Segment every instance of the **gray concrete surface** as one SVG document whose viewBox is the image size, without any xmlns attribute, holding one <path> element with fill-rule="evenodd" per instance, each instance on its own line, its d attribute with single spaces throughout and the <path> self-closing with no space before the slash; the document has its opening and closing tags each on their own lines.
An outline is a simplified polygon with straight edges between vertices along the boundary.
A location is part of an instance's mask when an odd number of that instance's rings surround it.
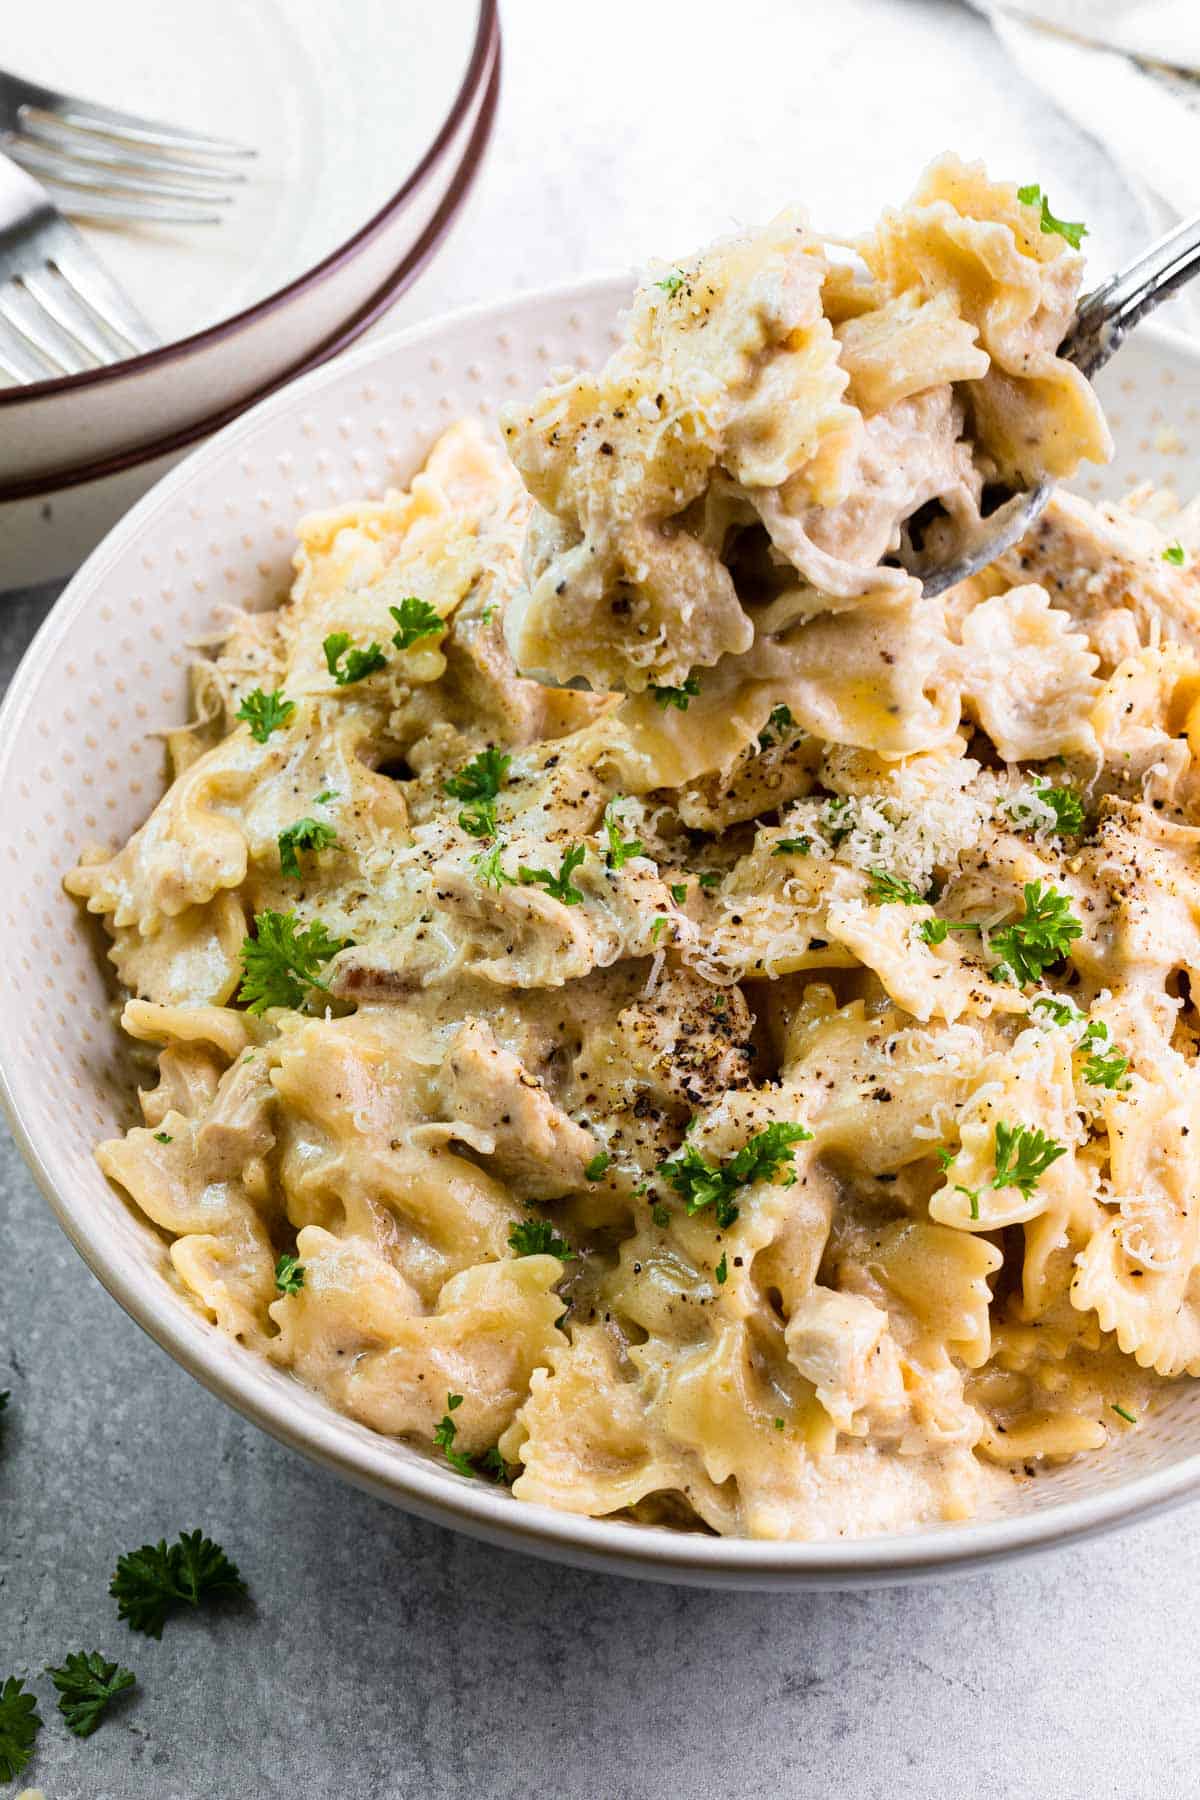
<svg viewBox="0 0 1200 1800">
<path fill-rule="evenodd" d="M 1200 1728 L 1192 1672 L 1200 1581 L 1200 1513 L 1195 1508 L 1065 1554 L 944 1587 L 786 1598 L 670 1590 L 566 1570 L 474 1545 L 353 1493 L 268 1440 L 205 1393 L 127 1320 L 74 1256 L 8 1140 L 0 1141 L 0 1386 L 14 1391 L 0 1447 L 0 1674 L 38 1669 L 78 1646 L 122 1655 L 140 1676 L 134 1700 L 87 1742 L 69 1738 L 40 1679 L 46 1728 L 27 1779 L 53 1800 L 546 1800 L 791 1800 L 1169 1800 L 1199 1791 Z M 1143 227 L 1139 201 L 1103 156 L 1007 67 L 979 18 L 943 0 L 742 0 L 734 11 L 609 0 L 598 31 L 594 9 L 526 0 L 508 7 L 506 89 L 496 149 L 467 221 L 396 319 L 685 246 L 819 184 L 822 218 L 859 220 L 944 143 L 1071 196 L 1068 216 L 1088 218 L 1100 267 L 1135 244 Z M 106 1583 L 120 1551 L 197 1524 L 225 1544 L 251 1583 L 252 1605 L 174 1622 L 156 1644 L 119 1626 Z M 7 676 L 49 601 L 45 593 L 0 602 L 0 660 Z M 702 128 L 718 89 L 720 131 Z"/>
</svg>

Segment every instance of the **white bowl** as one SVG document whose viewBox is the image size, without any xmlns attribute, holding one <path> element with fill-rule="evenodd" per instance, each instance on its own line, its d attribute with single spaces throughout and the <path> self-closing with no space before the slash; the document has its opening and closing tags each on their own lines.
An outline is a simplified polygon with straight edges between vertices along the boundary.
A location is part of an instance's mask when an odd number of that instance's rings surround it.
<svg viewBox="0 0 1200 1800">
<path fill-rule="evenodd" d="M 102 1178 L 91 1156 L 94 1141 L 129 1122 L 131 1073 L 112 1020 L 98 937 L 60 885 L 86 839 L 122 840 L 145 816 L 162 788 L 161 741 L 145 734 L 185 717 L 188 643 L 213 629 L 223 603 L 262 608 L 286 590 L 295 519 L 306 510 L 381 491 L 414 472 L 440 430 L 465 413 L 490 418 L 504 399 L 532 390 L 554 365 L 602 358 L 629 283 L 610 278 L 472 310 L 364 347 L 277 393 L 194 453 L 126 516 L 70 584 L 27 652 L 0 715 L 0 787 L 9 821 L 0 940 L 0 1083 L 17 1139 L 68 1236 L 117 1301 L 196 1378 L 275 1436 L 354 1482 L 425 1517 L 500 1544 L 572 1562 L 665 1580 L 770 1588 L 871 1584 L 945 1575 L 1089 1535 L 1182 1500 L 1200 1486 L 1200 1383 L 1180 1388 L 1144 1428 L 1104 1454 L 1041 1476 L 1005 1515 L 858 1542 L 784 1543 L 724 1539 L 557 1513 L 461 1478 L 417 1450 L 370 1432 L 215 1330 L 170 1285 L 164 1242 Z M 1144 329 L 1102 378 L 1119 449 L 1117 466 L 1082 487 L 1116 493 L 1136 477 L 1200 488 L 1200 445 L 1186 442 L 1200 413 L 1200 354 L 1183 337 Z"/>
</svg>

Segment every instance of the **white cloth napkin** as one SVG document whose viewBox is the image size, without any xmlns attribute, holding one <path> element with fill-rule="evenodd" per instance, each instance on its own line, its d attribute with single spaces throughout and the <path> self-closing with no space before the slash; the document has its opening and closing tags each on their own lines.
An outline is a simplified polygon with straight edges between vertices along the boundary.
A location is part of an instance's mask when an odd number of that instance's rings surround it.
<svg viewBox="0 0 1200 1800">
<path fill-rule="evenodd" d="M 989 17 L 998 36 L 1026 77 L 1046 89 L 1059 107 L 1099 141 L 1156 200 L 1155 210 L 1164 226 L 1200 208 L 1200 0 L 1034 0 L 1014 5 L 1005 0 L 970 0 L 977 10 Z"/>
</svg>

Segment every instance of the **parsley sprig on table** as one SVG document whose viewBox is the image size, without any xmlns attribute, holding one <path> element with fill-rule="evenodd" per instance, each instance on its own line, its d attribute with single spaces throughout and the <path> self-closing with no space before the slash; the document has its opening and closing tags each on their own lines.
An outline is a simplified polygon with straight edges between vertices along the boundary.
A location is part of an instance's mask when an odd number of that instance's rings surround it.
<svg viewBox="0 0 1200 1800">
<path fill-rule="evenodd" d="M 399 606 L 390 606 L 389 611 L 398 627 L 392 638 L 393 645 L 400 650 L 406 650 L 424 637 L 441 634 L 444 627 L 444 620 L 436 608 L 420 598 L 411 596 L 402 600 Z"/>
<path fill-rule="evenodd" d="M 96 1729 L 110 1704 L 120 1694 L 136 1686 L 136 1678 L 133 1672 L 114 1661 L 107 1661 L 97 1650 L 90 1653 L 80 1652 L 69 1653 L 61 1666 L 48 1666 L 47 1671 L 59 1695 L 58 1706 L 70 1731 L 78 1737 L 87 1737 Z"/>
<path fill-rule="evenodd" d="M 337 844 L 336 827 L 306 815 L 280 832 L 277 839 L 280 857 L 281 874 L 299 880 L 302 875 L 297 853 L 301 850 L 319 851 Z"/>
<path fill-rule="evenodd" d="M 373 640 L 365 650 L 353 647 L 350 634 L 344 631 L 331 634 L 323 640 L 323 649 L 329 671 L 339 688 L 355 683 L 386 666 L 387 658 L 380 644 Z M 344 667 L 341 660 L 344 655 L 345 661 Z"/>
<path fill-rule="evenodd" d="M 1027 985 L 1040 979 L 1045 969 L 1061 961 L 1067 954 L 1071 943 L 1082 935 L 1082 927 L 1070 910 L 1070 899 L 1052 886 L 1033 881 L 1024 885 L 1024 914 L 1019 920 L 990 934 L 989 947 L 1000 959 L 991 971 L 992 979 Z"/>
<path fill-rule="evenodd" d="M 723 1229 L 732 1225 L 740 1214 L 734 1197 L 747 1185 L 769 1179 L 794 1158 L 794 1145 L 811 1138 L 812 1133 L 800 1124 L 775 1121 L 755 1135 L 723 1165 L 711 1162 L 696 1145 L 686 1141 L 678 1152 L 659 1167 L 658 1173 L 684 1198 L 689 1216 L 713 1205 L 717 1225 Z M 790 1173 L 784 1184 L 789 1185 L 796 1178 Z"/>
<path fill-rule="evenodd" d="M 1051 211 L 1047 197 L 1043 194 L 1039 184 L 1029 184 L 1018 189 L 1018 200 L 1023 204 L 1040 206 L 1040 229 L 1043 234 L 1059 234 L 1077 251 L 1080 247 L 1082 238 L 1089 233 L 1085 223 L 1060 220 Z"/>
<path fill-rule="evenodd" d="M 637 838 L 625 839 L 622 834 L 623 827 L 617 810 L 626 797 L 616 793 L 607 803 L 603 817 L 603 823 L 607 839 L 606 863 L 610 869 L 619 870 L 629 859 L 643 854 L 643 845 Z"/>
<path fill-rule="evenodd" d="M 582 891 L 572 883 L 571 877 L 576 869 L 582 865 L 586 857 L 586 846 L 576 844 L 568 847 L 562 857 L 559 871 L 556 875 L 546 868 L 535 868 L 524 865 L 519 866 L 520 885 L 536 884 L 544 887 L 547 893 L 565 905 L 582 904 L 584 897 Z"/>
<path fill-rule="evenodd" d="M 36 1709 L 37 1703 L 35 1696 L 26 1692 L 23 1679 L 8 1677 L 0 1687 L 0 1780 L 14 1781 L 32 1759 L 34 1745 L 43 1722 Z"/>
<path fill-rule="evenodd" d="M 315 919 L 308 927 L 300 930 L 295 914 L 267 910 L 254 916 L 255 937 L 246 937 L 241 950 L 244 974 L 237 996 L 253 1014 L 261 1014 L 271 1007 L 280 1006 L 296 1009 L 303 1004 L 311 987 L 326 990 L 318 972 L 342 949 L 348 947 L 351 940 L 332 937 L 323 922 Z"/>
<path fill-rule="evenodd" d="M 869 898 L 881 904 L 892 904 L 917 905 L 923 903 L 924 896 L 913 882 L 895 876 L 881 868 L 873 868 L 868 871 L 869 877 Z"/>
<path fill-rule="evenodd" d="M 183 1606 L 197 1607 L 205 1599 L 222 1595 L 245 1595 L 247 1588 L 236 1567 L 219 1546 L 199 1532 L 181 1533 L 177 1542 L 169 1546 L 164 1539 L 120 1557 L 108 1592 L 118 1601 L 118 1614 L 132 1629 L 160 1639 L 166 1618 Z"/>
<path fill-rule="evenodd" d="M 680 686 L 649 684 L 649 690 L 653 695 L 658 706 L 663 709 L 671 707 L 684 712 L 688 710 L 691 698 L 697 698 L 700 693 L 699 677 L 694 674 L 689 674 Z"/>
<path fill-rule="evenodd" d="M 491 836 L 497 831 L 496 798 L 506 779 L 512 758 L 508 753 L 489 746 L 463 766 L 456 774 L 446 779 L 443 785 L 449 795 L 469 803 L 457 816 L 460 827 L 474 837 Z"/>
<path fill-rule="evenodd" d="M 274 731 L 286 725 L 295 711 L 295 703 L 285 698 L 280 689 L 267 694 L 259 687 L 244 696 L 234 716 L 248 724 L 253 738 L 264 745 Z"/>
<path fill-rule="evenodd" d="M 1053 1163 L 1066 1154 L 1066 1147 L 1055 1142 L 1038 1129 L 997 1121 L 994 1133 L 995 1179 L 993 1185 L 997 1189 L 1009 1186 L 1015 1186 L 1026 1199 L 1030 1198 L 1040 1178 Z"/>
<path fill-rule="evenodd" d="M 509 1246 L 519 1258 L 546 1253 L 563 1261 L 574 1260 L 576 1254 L 567 1241 L 556 1233 L 551 1223 L 543 1219 L 530 1219 L 514 1224 L 510 1230 L 508 1238 Z"/>
</svg>

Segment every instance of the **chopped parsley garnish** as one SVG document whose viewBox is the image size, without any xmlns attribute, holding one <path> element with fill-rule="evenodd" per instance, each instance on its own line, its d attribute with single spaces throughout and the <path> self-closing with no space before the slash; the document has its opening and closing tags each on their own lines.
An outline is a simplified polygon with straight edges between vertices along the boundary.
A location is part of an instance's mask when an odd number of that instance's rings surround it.
<svg viewBox="0 0 1200 1800">
<path fill-rule="evenodd" d="M 666 1206 L 657 1202 L 651 1209 L 651 1218 L 656 1227 L 662 1229 L 668 1226 L 670 1218 L 669 1212 Z"/>
<path fill-rule="evenodd" d="M 364 650 L 353 647 L 350 633 L 338 632 L 326 637 L 322 643 L 328 670 L 339 687 L 355 683 L 386 666 L 386 656 L 378 642 L 374 641 Z M 346 658 L 344 668 L 340 663 L 344 654 Z"/>
<path fill-rule="evenodd" d="M 686 883 L 672 884 L 669 890 L 672 898 L 676 905 L 681 906 L 685 904 L 687 897 L 687 888 Z"/>
<path fill-rule="evenodd" d="M 997 1122 L 994 1134 L 995 1156 L 995 1188 L 1016 1187 L 1026 1199 L 1030 1198 L 1040 1178 L 1054 1162 L 1066 1154 L 1066 1148 L 1048 1137 L 1039 1129 Z"/>
<path fill-rule="evenodd" d="M 278 834 L 281 873 L 286 877 L 301 879 L 302 873 L 297 854 L 299 850 L 319 851 L 337 844 L 336 828 L 306 815 Z"/>
<path fill-rule="evenodd" d="M 48 1666 L 47 1671 L 59 1695 L 58 1706 L 70 1731 L 78 1737 L 87 1737 L 96 1729 L 109 1705 L 117 1695 L 134 1687 L 137 1679 L 132 1671 L 102 1657 L 98 1651 L 68 1653 L 62 1666 Z"/>
<path fill-rule="evenodd" d="M 625 797 L 617 793 L 610 799 L 604 810 L 603 823 L 607 839 L 606 863 L 610 869 L 619 870 L 629 859 L 643 854 L 643 844 L 635 838 L 623 839 L 622 826 L 617 809 Z"/>
<path fill-rule="evenodd" d="M 948 1169 L 956 1159 L 957 1152 L 952 1151 L 946 1146 L 938 1146 L 935 1151 L 936 1158 L 943 1170 Z"/>
<path fill-rule="evenodd" d="M 704 871 L 697 874 L 696 879 L 703 890 L 709 891 L 719 885 L 721 878 L 720 872 L 715 871 Z"/>
<path fill-rule="evenodd" d="M 406 650 L 422 638 L 441 633 L 445 623 L 436 608 L 423 600 L 411 596 L 402 600 L 399 606 L 390 606 L 389 611 L 398 627 L 392 638 L 393 645 L 400 650 Z"/>
<path fill-rule="evenodd" d="M 1137 1425 L 1137 1416 L 1121 1405 L 1117 1403 L 1110 1403 L 1112 1411 L 1128 1423 L 1132 1425 Z"/>
<path fill-rule="evenodd" d="M 683 712 L 688 710 L 691 698 L 699 697 L 700 691 L 699 678 L 694 674 L 689 674 L 681 686 L 649 684 L 649 690 L 653 695 L 658 706 L 662 709 L 673 707 Z"/>
<path fill-rule="evenodd" d="M 169 1144 L 173 1142 L 173 1136 L 164 1130 L 153 1133 L 155 1141 L 165 1145 Z"/>
<path fill-rule="evenodd" d="M 873 868 L 868 871 L 869 877 L 869 897 L 881 904 L 892 904 L 917 905 L 923 903 L 924 897 L 919 889 L 912 882 L 894 876 L 882 868 Z"/>
<path fill-rule="evenodd" d="M 792 855 L 809 856 L 811 849 L 811 839 L 805 835 L 800 837 L 784 838 L 777 841 L 772 850 L 772 856 L 785 856 Z"/>
<path fill-rule="evenodd" d="M 787 705 L 781 704 L 772 709 L 765 727 L 758 735 L 758 742 L 762 750 L 766 750 L 782 739 L 784 733 L 794 728 L 794 719 Z"/>
<path fill-rule="evenodd" d="M 655 917 L 651 929 L 651 943 L 657 946 L 663 935 L 669 922 L 668 915 L 660 914 Z"/>
<path fill-rule="evenodd" d="M 1179 567 L 1184 565 L 1186 558 L 1184 548 L 1180 542 L 1175 541 L 1164 549 L 1162 553 L 1162 559 L 1172 565 Z"/>
<path fill-rule="evenodd" d="M 294 1254 L 284 1253 L 277 1260 L 274 1275 L 275 1287 L 282 1294 L 293 1295 L 299 1293 L 304 1286 L 305 1274 L 305 1266 Z"/>
<path fill-rule="evenodd" d="M 498 891 L 505 885 L 517 885 L 516 879 L 508 874 L 502 866 L 500 859 L 505 846 L 501 840 L 487 850 L 480 850 L 469 859 L 476 870 L 481 883 Z"/>
<path fill-rule="evenodd" d="M 229 1594 L 245 1595 L 246 1584 L 222 1548 L 197 1531 L 181 1533 L 177 1542 L 169 1546 L 163 1539 L 119 1558 L 109 1592 L 118 1602 L 118 1615 L 133 1629 L 159 1639 L 167 1616 L 184 1605 L 195 1607 L 208 1597 Z"/>
<path fill-rule="evenodd" d="M 839 795 L 831 798 L 823 809 L 823 825 L 835 850 L 850 836 L 853 830 L 853 823 L 843 817 L 850 807 L 849 797 Z"/>
<path fill-rule="evenodd" d="M 1032 1007 L 1044 1009 L 1054 1024 L 1065 1027 L 1082 1023 L 1085 1015 L 1069 1000 L 1058 998 L 1049 994 L 1038 994 L 1032 1001 Z"/>
<path fill-rule="evenodd" d="M 22 1678 L 8 1677 L 0 1687 L 0 1780 L 15 1780 L 32 1758 L 35 1741 L 43 1722 L 36 1710 L 36 1697 L 26 1692 Z"/>
<path fill-rule="evenodd" d="M 1112 1048 L 1107 1055 L 1096 1052 L 1090 1054 L 1084 1068 L 1084 1079 L 1088 1084 L 1111 1090 L 1121 1090 L 1131 1086 L 1128 1076 L 1129 1058 Z"/>
<path fill-rule="evenodd" d="M 1025 986 L 1040 979 L 1045 969 L 1061 961 L 1067 954 L 1070 944 L 1082 935 L 1082 927 L 1070 910 L 1070 899 L 1052 886 L 1044 887 L 1039 880 L 1024 885 L 1024 913 L 1021 919 L 990 934 L 990 947 L 1001 959 L 991 971 L 992 978 Z"/>
<path fill-rule="evenodd" d="M 972 1221 L 976 1221 L 980 1218 L 979 1197 L 979 1190 L 968 1187 L 962 1184 L 954 1184 L 954 1191 L 962 1194 L 968 1198 L 969 1206 L 969 1216 Z"/>
<path fill-rule="evenodd" d="M 776 1121 L 754 1136 L 722 1166 L 712 1163 L 696 1145 L 687 1142 L 657 1170 L 684 1199 L 690 1216 L 713 1204 L 717 1226 L 725 1229 L 733 1224 L 740 1214 L 734 1197 L 744 1186 L 769 1179 L 793 1160 L 795 1144 L 810 1139 L 813 1134 L 800 1124 Z M 789 1173 L 784 1183 L 789 1186 L 796 1177 Z"/>
<path fill-rule="evenodd" d="M 339 790 L 329 789 L 325 789 L 314 796 L 314 803 L 324 805 L 339 797 Z"/>
<path fill-rule="evenodd" d="M 234 716 L 250 725 L 252 737 L 261 744 L 266 744 L 271 733 L 287 724 L 295 710 L 295 703 L 285 698 L 280 689 L 267 694 L 259 687 L 244 696 Z"/>
<path fill-rule="evenodd" d="M 586 1164 L 584 1172 L 586 1179 L 590 1181 L 597 1181 L 601 1179 L 613 1160 L 609 1152 L 601 1150 Z"/>
<path fill-rule="evenodd" d="M 493 835 L 497 828 L 495 800 L 506 778 L 512 759 L 509 753 L 490 747 L 478 754 L 442 785 L 448 794 L 469 803 L 458 816 L 459 826 L 473 836 L 480 837 Z"/>
<path fill-rule="evenodd" d="M 1056 234 L 1062 237 L 1076 250 L 1080 249 L 1081 239 L 1089 233 L 1084 223 L 1060 220 L 1051 212 L 1047 197 L 1042 192 L 1038 183 L 1018 188 L 1018 200 L 1025 205 L 1040 205 L 1040 231 L 1045 234 Z"/>
<path fill-rule="evenodd" d="M 1083 804 L 1076 789 L 1069 785 L 1054 785 L 1044 781 L 1034 783 L 1034 790 L 1038 799 L 1051 808 L 1055 815 L 1057 833 L 1061 835 L 1078 835 L 1083 829 L 1085 818 Z"/>
<path fill-rule="evenodd" d="M 676 268 L 653 284 L 671 298 L 684 285 L 686 278 L 684 272 Z"/>
<path fill-rule="evenodd" d="M 512 1471 L 501 1455 L 498 1445 L 494 1445 L 485 1452 L 479 1460 L 479 1466 L 497 1481 L 511 1486 Z"/>
<path fill-rule="evenodd" d="M 497 610 L 497 603 L 490 603 L 483 608 L 481 615 L 481 621 L 484 626 L 489 625 L 496 614 Z"/>
<path fill-rule="evenodd" d="M 917 926 L 917 934 L 926 944 L 935 945 L 945 942 L 951 931 L 967 933 L 979 932 L 981 928 L 978 923 L 949 921 L 939 918 L 931 918 L 921 921 Z"/>
<path fill-rule="evenodd" d="M 299 1009 L 311 987 L 326 988 L 318 973 L 341 949 L 348 947 L 351 940 L 332 937 L 320 919 L 300 930 L 294 912 L 282 913 L 268 910 L 255 915 L 255 937 L 247 937 L 242 944 L 243 978 L 237 995 L 253 1014 L 261 1014 L 274 1005 Z"/>
<path fill-rule="evenodd" d="M 463 1402 L 464 1395 L 448 1393 L 446 1405 L 447 1409 L 435 1430 L 433 1440 L 435 1447 L 442 1450 L 448 1463 L 459 1473 L 472 1478 L 475 1472 L 472 1462 L 466 1454 L 454 1448 L 457 1426 L 451 1415 Z"/>
<path fill-rule="evenodd" d="M 785 1420 L 781 1417 L 775 1417 L 773 1420 L 773 1426 L 775 1430 L 782 1431 L 785 1429 Z"/>
<path fill-rule="evenodd" d="M 556 1233 L 551 1223 L 543 1219 L 530 1219 L 515 1224 L 509 1232 L 508 1245 L 518 1257 L 546 1254 L 557 1257 L 562 1261 L 573 1260 L 575 1255 L 568 1242 Z"/>
<path fill-rule="evenodd" d="M 571 875 L 586 859 L 586 847 L 582 845 L 572 845 L 567 848 L 561 860 L 558 875 L 545 868 L 533 868 L 523 865 L 519 867 L 520 885 L 536 884 L 544 887 L 548 894 L 565 905 L 582 904 L 584 897 L 582 891 L 571 883 Z"/>
<path fill-rule="evenodd" d="M 715 1269 L 715 1279 L 719 1285 L 724 1285 L 728 1277 L 727 1254 L 723 1252 L 722 1256 Z"/>
</svg>

